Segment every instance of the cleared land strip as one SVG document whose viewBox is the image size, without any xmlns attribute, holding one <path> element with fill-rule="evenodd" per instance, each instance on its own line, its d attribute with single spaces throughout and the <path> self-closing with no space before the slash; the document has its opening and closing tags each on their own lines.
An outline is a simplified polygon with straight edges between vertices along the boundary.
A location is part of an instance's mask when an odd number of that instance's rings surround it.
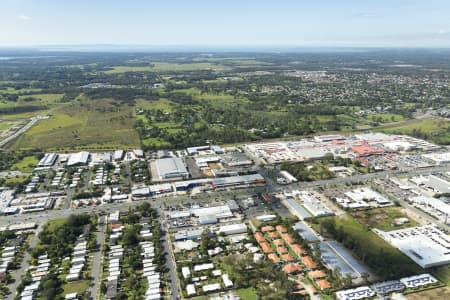
<svg viewBox="0 0 450 300">
<path fill-rule="evenodd" d="M 35 117 L 32 117 L 28 123 L 20 129 L 13 134 L 5 138 L 4 140 L 0 141 L 0 148 L 2 148 L 9 143 L 20 136 L 20 135 L 24 133 L 28 130 L 35 124 L 40 120 L 49 118 L 47 117 L 49 116 L 41 117 L 43 116 L 39 116 Z"/>
</svg>

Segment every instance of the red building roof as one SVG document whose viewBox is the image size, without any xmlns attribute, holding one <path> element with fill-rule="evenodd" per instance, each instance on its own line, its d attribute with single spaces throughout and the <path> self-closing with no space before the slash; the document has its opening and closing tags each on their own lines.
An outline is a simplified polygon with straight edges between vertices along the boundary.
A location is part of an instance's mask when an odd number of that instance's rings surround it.
<svg viewBox="0 0 450 300">
<path fill-rule="evenodd" d="M 272 248 L 270 247 L 269 243 L 266 242 L 262 242 L 261 241 L 260 246 L 262 249 L 264 253 L 268 254 L 273 252 Z"/>
<path fill-rule="evenodd" d="M 273 226 L 267 225 L 268 226 L 263 226 L 261 229 L 262 232 L 270 232 L 275 230 Z"/>
<path fill-rule="evenodd" d="M 272 253 L 268 255 L 268 258 L 274 263 L 279 263 L 280 261 L 280 259 L 276 254 Z"/>
<path fill-rule="evenodd" d="M 281 225 L 277 225 L 276 228 L 277 231 L 281 233 L 286 233 L 288 232 L 286 228 L 285 227 Z"/>
<path fill-rule="evenodd" d="M 360 144 L 362 145 L 352 147 L 351 150 L 359 156 L 368 156 L 372 155 L 383 154 L 384 152 L 384 151 L 378 148 L 373 147 L 367 144 Z"/>
<path fill-rule="evenodd" d="M 301 246 L 297 244 L 293 244 L 292 246 L 291 244 L 292 249 L 296 255 L 301 256 L 308 254 L 306 253 L 308 252 L 304 250 Z"/>
<path fill-rule="evenodd" d="M 282 238 L 284 239 L 286 243 L 291 244 L 295 243 L 294 242 L 294 240 L 290 234 L 286 233 L 287 234 L 282 234 Z"/>
<path fill-rule="evenodd" d="M 312 258 L 308 256 L 304 256 L 303 258 L 302 256 L 302 261 L 304 265 L 310 269 L 315 269 L 317 268 L 317 264 L 311 259 Z"/>
<path fill-rule="evenodd" d="M 323 279 L 324 280 L 319 280 L 316 282 L 319 287 L 323 290 L 326 289 L 330 289 L 331 287 L 330 281 L 329 283 L 328 281 Z"/>
<path fill-rule="evenodd" d="M 283 271 L 287 274 L 292 274 L 296 273 L 301 272 L 302 268 L 301 267 L 298 263 L 290 263 L 292 264 L 287 264 L 283 267 Z"/>
<path fill-rule="evenodd" d="M 265 240 L 265 239 L 262 233 L 260 232 L 256 232 L 254 235 L 255 238 L 257 242 L 264 242 Z"/>
</svg>

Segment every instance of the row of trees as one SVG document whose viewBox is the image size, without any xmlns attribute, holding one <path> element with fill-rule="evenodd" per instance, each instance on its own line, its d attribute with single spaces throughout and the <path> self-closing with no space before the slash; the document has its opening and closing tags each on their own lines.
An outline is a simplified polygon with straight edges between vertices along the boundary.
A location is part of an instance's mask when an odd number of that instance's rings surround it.
<svg viewBox="0 0 450 300">
<path fill-rule="evenodd" d="M 327 234 L 343 244 L 347 248 L 351 250 L 361 261 L 365 263 L 383 279 L 394 279 L 414 274 L 420 269 L 412 261 L 397 250 L 393 248 L 376 236 L 368 229 L 364 229 L 363 225 L 340 224 L 336 222 L 335 218 L 322 218 L 320 221 L 321 232 Z"/>
</svg>

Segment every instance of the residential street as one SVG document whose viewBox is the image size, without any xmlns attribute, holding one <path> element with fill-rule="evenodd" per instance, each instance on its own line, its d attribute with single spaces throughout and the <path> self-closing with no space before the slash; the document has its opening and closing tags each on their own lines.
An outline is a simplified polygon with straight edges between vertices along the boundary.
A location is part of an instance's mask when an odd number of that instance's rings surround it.
<svg viewBox="0 0 450 300">
<path fill-rule="evenodd" d="M 21 277 L 25 274 L 27 269 L 28 269 L 30 260 L 31 260 L 31 256 L 29 252 L 27 251 L 26 251 L 23 259 L 21 265 L 20 269 L 16 270 L 13 274 L 14 282 L 9 285 L 9 289 L 11 293 L 7 296 L 5 300 L 10 300 L 14 299 L 17 288 L 21 281 Z M 30 243 L 30 248 L 32 248 L 36 246 L 39 240 L 38 236 L 39 234 L 42 230 L 45 223 L 43 223 L 39 225 L 39 226 L 36 230 L 34 235 Z"/>
<path fill-rule="evenodd" d="M 92 268 L 92 274 L 93 284 L 90 288 L 91 299 L 98 299 L 100 289 L 102 272 L 101 271 L 101 264 L 103 259 L 102 254 L 102 248 L 104 244 L 105 238 L 105 228 L 104 224 L 99 224 L 96 233 L 96 238 L 98 246 L 98 250 L 94 254 Z"/>
</svg>

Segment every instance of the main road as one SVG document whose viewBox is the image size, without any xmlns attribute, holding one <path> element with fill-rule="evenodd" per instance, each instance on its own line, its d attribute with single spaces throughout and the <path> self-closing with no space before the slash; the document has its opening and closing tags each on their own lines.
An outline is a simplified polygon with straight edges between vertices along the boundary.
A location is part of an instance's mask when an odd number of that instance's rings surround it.
<svg viewBox="0 0 450 300">
<path fill-rule="evenodd" d="M 210 202 L 220 199 L 231 199 L 235 196 L 248 196 L 255 193 L 256 189 L 247 189 L 245 190 L 232 190 L 208 192 L 199 194 L 194 197 L 183 195 L 173 195 L 144 200 L 110 204 L 102 206 L 93 206 L 76 209 L 72 208 L 58 209 L 36 213 L 7 216 L 0 217 L 0 226 L 25 222 L 33 222 L 39 224 L 38 229 L 30 244 L 31 249 L 36 245 L 38 241 L 37 235 L 47 220 L 63 218 L 73 214 L 106 213 L 113 211 L 126 211 L 130 207 L 139 205 L 144 201 L 149 201 L 153 207 L 157 209 L 162 213 L 164 207 L 180 204 Z M 312 182 L 300 182 L 292 184 L 288 186 L 281 186 L 269 179 L 266 185 L 266 191 L 270 193 L 275 193 L 285 191 L 291 191 L 295 189 L 307 189 L 321 186 L 326 188 L 331 186 L 352 183 L 364 183 L 373 179 L 405 175 L 412 176 L 443 172 L 449 171 L 449 164 L 439 166 L 435 166 L 424 168 L 410 168 L 399 170 L 392 170 L 375 173 L 351 176 L 343 178 L 336 178 Z M 173 255 L 167 234 L 167 225 L 162 219 L 161 224 L 162 229 L 165 233 L 163 242 L 164 250 L 167 254 L 167 260 L 166 265 L 168 269 L 169 280 L 172 294 L 168 296 L 172 299 L 178 299 L 179 295 L 179 286 L 176 272 L 176 268 L 173 263 Z M 12 299 L 17 286 L 20 282 L 21 276 L 28 267 L 28 262 L 31 256 L 27 252 L 22 262 L 21 268 L 15 272 L 14 277 L 15 281 L 9 287 L 12 292 L 6 299 Z M 412 211 L 421 216 L 426 220 L 448 230 L 448 225 L 434 219 L 418 209 L 399 199 L 399 203 L 407 209 Z M 101 258 L 99 253 L 94 254 L 93 278 L 99 279 L 100 275 L 100 264 Z M 97 242 L 103 243 L 104 237 L 104 228 L 99 225 L 99 232 L 97 232 Z M 99 287 L 97 284 L 90 288 L 91 294 L 96 299 Z M 96 283 L 101 281 L 95 280 Z"/>
<path fill-rule="evenodd" d="M 450 164 L 443 164 L 443 165 L 424 168 L 411 168 L 399 170 L 392 170 L 340 178 L 336 178 L 311 182 L 299 182 L 286 186 L 280 186 L 269 180 L 265 191 L 271 193 L 275 193 L 285 191 L 291 191 L 295 189 L 307 189 L 321 186 L 325 188 L 331 186 L 349 183 L 364 183 L 370 180 L 380 178 L 387 178 L 393 176 L 405 175 L 412 176 L 443 172 L 447 172 L 450 168 Z M 0 225 L 14 224 L 24 222 L 32 222 L 41 223 L 51 219 L 63 218 L 73 214 L 100 213 L 98 212 L 123 211 L 131 207 L 139 205 L 143 202 L 138 200 L 136 201 L 109 204 L 102 206 L 91 206 L 77 209 L 71 208 L 59 210 L 57 209 L 43 212 L 17 215 L 3 216 L 0 219 Z M 209 202 L 215 199 L 231 198 L 236 195 L 241 195 L 246 193 L 250 193 L 254 189 L 247 189 L 245 193 L 241 190 L 218 191 L 208 192 L 196 195 L 195 198 L 187 195 L 169 195 L 147 200 L 151 202 L 153 207 L 160 208 L 167 206 L 191 202 L 189 203 Z"/>
</svg>

